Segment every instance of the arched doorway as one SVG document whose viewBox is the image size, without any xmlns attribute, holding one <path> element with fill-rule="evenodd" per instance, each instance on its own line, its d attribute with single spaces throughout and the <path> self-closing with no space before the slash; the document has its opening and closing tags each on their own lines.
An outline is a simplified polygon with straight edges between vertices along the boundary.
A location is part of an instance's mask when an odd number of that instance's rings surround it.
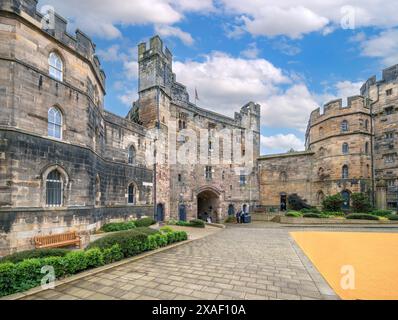
<svg viewBox="0 0 398 320">
<path fill-rule="evenodd" d="M 184 205 L 179 205 L 179 220 L 181 221 L 185 221 L 187 220 L 186 211 L 186 206 Z"/>
<path fill-rule="evenodd" d="M 347 190 L 343 190 L 341 194 L 343 198 L 343 204 L 342 209 L 344 210 L 348 210 L 350 207 L 350 192 Z"/>
<path fill-rule="evenodd" d="M 230 216 L 234 216 L 235 214 L 235 208 L 233 204 L 230 204 L 228 207 L 228 215 Z"/>
<path fill-rule="evenodd" d="M 164 205 L 160 203 L 157 206 L 156 215 L 155 220 L 158 222 L 164 221 Z"/>
<path fill-rule="evenodd" d="M 210 217 L 213 222 L 219 221 L 218 212 L 219 214 L 219 193 L 212 189 L 206 189 L 197 194 L 197 214 L 198 218 L 206 221 Z"/>
<path fill-rule="evenodd" d="M 285 193 L 281 193 L 280 196 L 280 211 L 287 211 L 287 194 Z"/>
</svg>

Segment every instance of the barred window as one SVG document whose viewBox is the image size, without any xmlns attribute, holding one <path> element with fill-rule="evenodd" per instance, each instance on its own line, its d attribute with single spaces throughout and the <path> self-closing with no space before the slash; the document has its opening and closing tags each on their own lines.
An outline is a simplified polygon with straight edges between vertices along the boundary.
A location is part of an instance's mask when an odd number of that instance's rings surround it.
<svg viewBox="0 0 398 320">
<path fill-rule="evenodd" d="M 348 179 L 349 177 L 349 169 L 347 165 L 344 165 L 342 168 L 342 179 Z"/>
<path fill-rule="evenodd" d="M 57 207 L 62 205 L 63 189 L 63 183 L 61 175 L 59 171 L 57 170 L 52 170 L 48 175 L 46 181 L 46 205 L 52 207 Z"/>
<path fill-rule="evenodd" d="M 136 162 L 136 151 L 134 147 L 135 146 L 130 146 L 128 150 L 128 163 L 131 164 L 135 164 Z"/>
<path fill-rule="evenodd" d="M 50 53 L 48 61 L 49 63 L 49 75 L 57 80 L 62 81 L 63 81 L 63 63 L 61 59 L 56 53 L 52 52 L 53 53 Z"/>
<path fill-rule="evenodd" d="M 211 180 L 212 178 L 213 168 L 210 166 L 206 166 L 205 171 L 205 177 L 207 180 Z"/>
<path fill-rule="evenodd" d="M 347 132 L 349 128 L 348 126 L 348 122 L 349 121 L 346 120 L 342 121 L 341 126 L 341 131 L 343 132 Z"/>
<path fill-rule="evenodd" d="M 349 147 L 348 143 L 343 143 L 342 148 L 343 155 L 344 154 L 348 154 L 349 152 Z"/>
<path fill-rule="evenodd" d="M 246 184 L 246 175 L 244 171 L 241 171 L 240 176 L 240 184 L 241 186 L 245 186 Z"/>
<path fill-rule="evenodd" d="M 48 114 L 48 136 L 51 137 L 58 139 L 62 139 L 62 116 L 61 112 L 57 108 L 53 107 L 49 109 Z"/>
</svg>

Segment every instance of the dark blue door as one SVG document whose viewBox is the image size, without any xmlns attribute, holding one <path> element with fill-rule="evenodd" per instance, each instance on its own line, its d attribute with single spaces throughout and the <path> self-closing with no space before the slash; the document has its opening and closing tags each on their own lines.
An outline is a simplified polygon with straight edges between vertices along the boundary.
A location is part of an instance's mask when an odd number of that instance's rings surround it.
<svg viewBox="0 0 398 320">
<path fill-rule="evenodd" d="M 157 207 L 156 221 L 160 222 L 163 221 L 164 221 L 164 208 L 163 204 L 158 204 Z"/>
<path fill-rule="evenodd" d="M 344 210 L 348 210 L 350 207 L 350 193 L 348 191 L 344 191 L 340 194 L 342 194 L 342 197 L 344 201 L 343 204 L 342 209 Z"/>
<path fill-rule="evenodd" d="M 180 205 L 179 208 L 179 220 L 182 221 L 186 221 L 187 217 L 186 219 L 186 209 L 185 205 Z"/>
</svg>

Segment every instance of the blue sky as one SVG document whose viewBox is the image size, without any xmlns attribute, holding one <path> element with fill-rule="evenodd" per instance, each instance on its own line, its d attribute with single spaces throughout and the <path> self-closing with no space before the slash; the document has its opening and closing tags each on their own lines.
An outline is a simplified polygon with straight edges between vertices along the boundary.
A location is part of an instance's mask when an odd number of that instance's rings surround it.
<svg viewBox="0 0 398 320">
<path fill-rule="evenodd" d="M 304 134 L 310 111 L 332 99 L 358 94 L 361 83 L 372 75 L 379 75 L 382 69 L 398 62 L 398 2 L 385 0 L 324 1 L 306 0 L 245 0 L 137 0 L 133 1 L 115 0 L 87 0 L 83 1 L 39 0 L 39 8 L 49 4 L 59 13 L 70 21 L 70 31 L 78 27 L 91 36 L 97 46 L 97 52 L 107 76 L 106 109 L 122 116 L 126 115 L 132 102 L 137 98 L 137 44 L 148 39 L 155 34 L 159 34 L 174 55 L 174 69 L 178 81 L 186 85 L 192 97 L 196 86 L 200 98 L 199 105 L 230 116 L 249 100 L 262 104 L 262 153 L 280 153 L 293 148 L 297 150 L 303 149 Z"/>
</svg>

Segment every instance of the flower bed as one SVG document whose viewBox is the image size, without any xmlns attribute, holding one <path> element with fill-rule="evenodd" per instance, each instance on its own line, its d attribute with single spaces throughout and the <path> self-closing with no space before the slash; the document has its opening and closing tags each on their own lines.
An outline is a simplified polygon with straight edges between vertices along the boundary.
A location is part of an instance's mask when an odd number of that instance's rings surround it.
<svg viewBox="0 0 398 320">
<path fill-rule="evenodd" d="M 54 268 L 55 276 L 57 280 L 92 268 L 98 267 L 136 255 L 143 252 L 156 249 L 177 242 L 187 240 L 188 236 L 186 232 L 182 231 L 174 231 L 166 226 L 159 231 L 146 228 L 138 228 L 116 234 L 109 235 L 97 240 L 90 244 L 86 250 L 70 251 L 62 256 L 49 256 L 38 258 L 26 259 L 15 263 L 11 262 L 6 262 L 0 263 L 0 296 L 4 296 L 25 291 L 40 285 L 45 273 L 42 273 L 42 268 L 50 266 Z"/>
</svg>

